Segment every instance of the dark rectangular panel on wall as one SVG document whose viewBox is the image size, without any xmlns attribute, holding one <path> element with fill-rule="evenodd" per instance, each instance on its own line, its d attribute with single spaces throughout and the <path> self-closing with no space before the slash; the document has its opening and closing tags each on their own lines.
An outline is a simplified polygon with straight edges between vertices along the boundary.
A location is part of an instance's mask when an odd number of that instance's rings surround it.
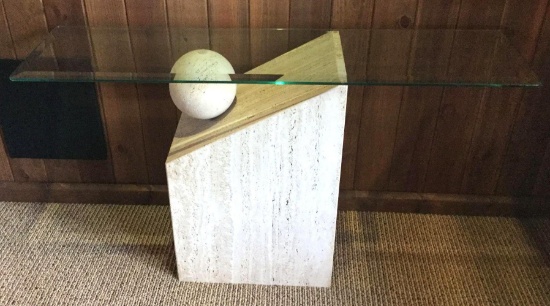
<svg viewBox="0 0 550 306">
<path fill-rule="evenodd" d="M 18 83 L 9 81 L 9 75 L 19 65 L 20 61 L 12 60 L 0 60 L 1 79 L 0 84 L 0 121 L 3 130 L 5 143 L 10 157 L 15 158 L 81 159 L 106 159 L 107 156 L 102 124 L 94 85 L 87 83 Z"/>
</svg>

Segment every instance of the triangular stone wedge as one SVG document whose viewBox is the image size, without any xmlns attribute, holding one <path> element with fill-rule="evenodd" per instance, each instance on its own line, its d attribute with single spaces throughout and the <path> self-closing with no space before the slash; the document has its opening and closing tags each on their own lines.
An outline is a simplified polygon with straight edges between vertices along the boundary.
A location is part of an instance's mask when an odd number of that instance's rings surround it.
<svg viewBox="0 0 550 306">
<path fill-rule="evenodd" d="M 181 119 L 166 164 L 178 275 L 181 281 L 328 287 L 331 282 L 343 137 L 347 96 L 347 85 L 239 85 L 236 104 L 223 116 L 214 120 L 201 120 Z M 335 80 L 345 80 L 345 72 L 338 32 L 330 32 L 255 69 L 251 73 L 279 73 L 291 78 L 293 74 L 321 73 L 334 75 Z"/>
<path fill-rule="evenodd" d="M 333 85 L 273 85 L 239 84 L 237 92 L 236 102 L 229 111 L 217 118 L 210 120 L 200 120 L 182 116 L 179 123 L 168 157 L 168 162 L 195 149 L 205 145 L 236 130 L 272 114 L 322 93 L 335 86 Z M 261 74 L 280 74 L 284 76 L 278 80 L 282 82 L 288 80 L 316 80 L 321 79 L 327 82 L 341 83 L 346 81 L 346 72 L 339 32 L 332 31 L 253 69 L 246 73 Z"/>
</svg>

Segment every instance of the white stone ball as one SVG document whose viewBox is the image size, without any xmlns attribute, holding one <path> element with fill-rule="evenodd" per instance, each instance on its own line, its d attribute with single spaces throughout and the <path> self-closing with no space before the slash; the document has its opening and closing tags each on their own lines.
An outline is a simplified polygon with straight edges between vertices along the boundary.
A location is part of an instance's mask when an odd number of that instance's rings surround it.
<svg viewBox="0 0 550 306">
<path fill-rule="evenodd" d="M 176 107 L 189 116 L 200 119 L 210 119 L 219 116 L 230 107 L 236 95 L 237 84 L 189 83 L 170 83 L 169 88 L 171 97 Z M 220 54 L 210 50 L 201 49 L 190 51 L 179 58 L 172 67 L 171 73 L 175 74 L 175 80 L 196 80 L 227 81 L 231 80 L 229 74 L 234 74 L 235 72 L 230 62 Z"/>
</svg>

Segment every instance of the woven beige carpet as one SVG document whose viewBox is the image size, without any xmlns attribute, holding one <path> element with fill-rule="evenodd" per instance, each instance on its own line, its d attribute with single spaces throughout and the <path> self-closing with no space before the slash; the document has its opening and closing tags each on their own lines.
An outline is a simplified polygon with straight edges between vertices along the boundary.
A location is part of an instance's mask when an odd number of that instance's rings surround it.
<svg viewBox="0 0 550 306">
<path fill-rule="evenodd" d="M 550 305 L 550 221 L 546 219 L 526 219 L 375 213 L 339 212 L 333 286 L 328 289 L 273 286 L 179 283 L 176 278 L 168 206 L 133 206 L 15 203 L 0 203 L 0 305 L 373 305 Z"/>
</svg>

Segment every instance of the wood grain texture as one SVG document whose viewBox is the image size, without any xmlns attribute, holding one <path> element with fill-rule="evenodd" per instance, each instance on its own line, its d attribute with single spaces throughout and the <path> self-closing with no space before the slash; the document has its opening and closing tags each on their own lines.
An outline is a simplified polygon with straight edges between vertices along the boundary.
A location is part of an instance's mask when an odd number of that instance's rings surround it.
<svg viewBox="0 0 550 306">
<path fill-rule="evenodd" d="M 499 196 L 488 196 L 453 194 L 417 193 L 400 192 L 352 191 L 341 191 L 339 199 L 339 210 L 396 212 L 403 213 L 420 213 L 454 215 L 465 215 L 470 216 L 474 215 L 485 216 L 507 216 L 512 217 L 535 216 L 539 217 L 550 216 L 549 197 L 521 197 Z"/>
<path fill-rule="evenodd" d="M 0 201 L 34 202 L 79 203 L 109 204 L 154 205 L 168 205 L 168 191 L 166 186 L 150 185 L 116 184 L 82 184 L 60 183 L 42 183 L 0 182 Z"/>
<path fill-rule="evenodd" d="M 357 155 L 362 115 L 363 101 L 365 86 L 351 86 L 348 91 L 348 103 L 346 111 L 346 123 L 344 139 L 342 167 L 341 182 L 341 189 L 348 190 L 355 188 L 355 173 L 357 165 Z M 360 1 L 350 0 L 333 0 L 331 16 L 331 28 L 371 28 L 374 8 L 374 0 L 364 0 Z M 349 65 L 346 67 L 349 77 L 355 79 L 359 79 L 366 76 L 366 71 L 367 55 L 369 48 L 370 36 L 363 37 L 358 41 L 351 39 L 347 39 L 344 34 L 342 41 L 346 56 L 355 58 L 351 59 L 347 58 L 348 62 L 355 62 L 360 64 L 353 66 Z"/>
<path fill-rule="evenodd" d="M 501 25 L 505 33 L 512 43 L 520 52 L 523 57 L 529 61 L 533 59 L 542 24 L 545 19 L 546 9 L 550 1 L 546 0 L 520 1 L 522 0 L 507 0 L 505 9 L 503 15 Z"/>
<path fill-rule="evenodd" d="M 125 6 L 125 2 L 120 0 L 116 0 L 112 1 L 108 0 L 83 0 L 85 5 L 85 11 L 88 23 L 90 26 L 95 27 L 122 26 L 127 26 Z"/>
<path fill-rule="evenodd" d="M 434 137 L 423 192 L 446 193 L 459 193 L 470 145 L 479 109 L 479 105 L 485 89 L 455 88 L 446 88 L 439 113 Z"/>
<path fill-rule="evenodd" d="M 14 45 L 14 49 L 17 59 L 23 59 L 35 48 L 48 32 L 42 2 L 39 0 L 5 1 L 3 3 L 9 27 Z M 42 159 L 11 159 L 10 164 L 12 169 L 12 173 L 15 180 L 24 182 L 29 181 L 46 181 L 47 177 L 44 163 Z"/>
<path fill-rule="evenodd" d="M 454 29 L 457 23 L 461 0 L 440 1 L 418 0 L 418 5 L 416 17 L 416 27 L 423 29 Z"/>
<path fill-rule="evenodd" d="M 13 59 L 16 57 L 12 40 L 4 9 L 4 0 L 0 0 L 0 59 Z"/>
<path fill-rule="evenodd" d="M 38 45 L 48 32 L 43 6 L 41 0 L 31 0 L 9 1 L 4 0 L 3 2 L 6 16 L 14 45 L 17 58 L 23 59 Z"/>
<path fill-rule="evenodd" d="M 0 129 L 0 181 L 13 181 L 13 176 L 11 168 L 10 163 L 4 143 L 2 131 Z"/>
<path fill-rule="evenodd" d="M 165 0 L 157 0 L 153 1 L 147 0 L 133 0 L 129 1 L 126 1 L 126 10 L 129 28 L 130 27 L 167 26 L 167 9 L 166 5 Z"/>
<path fill-rule="evenodd" d="M 332 0 L 331 23 L 331 28 L 370 28 L 372 24 L 374 5 L 375 0 Z"/>
<path fill-rule="evenodd" d="M 114 175 L 117 183 L 148 183 L 148 177 L 143 138 L 142 126 L 137 89 L 135 84 L 121 84 L 103 83 L 98 86 L 103 109 L 107 137 L 111 155 Z M 113 38 L 111 32 L 98 30 L 91 33 L 91 39 L 95 53 L 95 58 L 99 67 L 108 67 L 112 71 L 135 71 L 135 55 L 132 48 L 130 35 L 127 31 L 127 48 L 119 48 L 113 51 L 109 47 L 109 41 Z M 92 26 L 119 26 L 123 27 L 128 26 L 124 0 L 110 1 L 105 0 L 97 1 L 86 0 L 86 8 L 88 23 Z M 118 52 L 117 61 L 111 61 L 113 52 Z M 125 36 L 116 35 L 118 39 Z"/>
<path fill-rule="evenodd" d="M 249 27 L 249 5 L 248 1 L 234 0 L 208 0 L 208 6 L 209 26 L 216 28 L 239 27 Z"/>
<path fill-rule="evenodd" d="M 471 143 L 468 159 L 466 163 L 464 177 L 462 182 L 461 193 L 472 194 L 494 194 L 498 180 L 501 165 L 505 155 L 507 143 L 509 139 L 514 117 L 516 113 L 516 108 L 524 92 L 520 89 L 495 89 L 489 89 L 483 100 Z"/>
<path fill-rule="evenodd" d="M 365 86 L 350 86 L 348 90 L 348 102 L 346 110 L 346 121 L 343 150 L 343 155 L 341 169 L 340 188 L 346 190 L 350 190 L 354 188 L 358 144 L 360 131 L 364 92 Z M 333 0 L 331 16 L 331 28 L 370 28 L 372 25 L 372 18 L 374 6 L 374 0 Z M 369 48 L 370 35 L 364 36 L 357 40 L 353 34 L 354 30 L 341 31 L 342 46 L 346 55 L 346 71 L 350 79 L 360 79 L 366 77 L 366 72 L 367 56 Z"/>
<path fill-rule="evenodd" d="M 115 183 L 114 171 L 113 170 L 112 159 L 110 156 L 110 152 L 108 151 L 109 156 L 107 160 L 99 160 L 79 161 L 78 166 L 79 177 L 80 177 L 82 183 Z"/>
<path fill-rule="evenodd" d="M 548 86 L 544 86 L 536 90 L 526 90 L 523 98 L 520 103 L 505 159 L 503 163 L 497 189 L 498 194 L 507 194 L 522 195 L 531 194 L 539 176 L 539 169 L 543 163 L 545 147 L 550 133 L 550 105 L 547 100 L 550 93 Z M 547 6 L 541 28 L 532 63 L 535 70 L 545 85 L 550 81 L 550 47 L 548 43 L 550 39 L 550 6 Z M 533 28 L 538 27 L 534 23 Z M 522 46 L 516 46 L 521 50 Z M 524 46 L 533 45 L 528 43 Z M 513 22 L 511 24 L 518 24 Z"/>
<path fill-rule="evenodd" d="M 178 119 L 176 108 L 172 101 L 168 90 L 168 86 L 164 84 L 144 84 L 138 86 L 138 97 L 140 104 L 141 119 L 143 130 L 145 153 L 150 184 L 166 184 L 166 174 L 164 165 L 176 127 Z"/>
<path fill-rule="evenodd" d="M 80 183 L 81 181 L 79 169 L 79 161 L 75 160 L 67 160 L 45 159 L 44 164 L 48 182 L 67 183 Z"/>
<path fill-rule="evenodd" d="M 11 158 L 10 161 L 11 166 L 13 175 L 15 181 L 20 182 L 47 182 L 48 179 L 44 163 L 42 159 L 13 158 Z"/>
<path fill-rule="evenodd" d="M 539 167 L 539 171 L 535 185 L 533 191 L 533 195 L 540 196 L 550 196 L 550 141 L 549 141 L 546 148 L 544 157 L 541 166 Z"/>
<path fill-rule="evenodd" d="M 250 36 L 247 30 L 236 32 L 218 30 L 210 31 L 210 49 L 223 55 L 233 66 L 236 73 L 243 73 L 252 68 L 250 60 Z M 248 5 L 248 1 L 230 0 L 232 1 L 220 0 L 208 0 L 209 18 L 209 26 L 215 28 L 249 27 Z"/>
<path fill-rule="evenodd" d="M 50 30 L 60 25 L 76 25 L 81 26 L 85 25 L 86 21 L 84 9 L 83 4 L 83 0 L 42 0 L 49 30 Z"/>
<path fill-rule="evenodd" d="M 265 0 L 250 0 L 250 27 L 271 28 L 285 28 L 289 27 L 290 5 L 290 0 L 273 1 Z"/>
<path fill-rule="evenodd" d="M 416 13 L 418 4 L 418 0 L 375 0 L 373 20 L 373 28 L 381 28 L 385 29 L 398 28 L 412 28 L 416 21 Z"/>
<path fill-rule="evenodd" d="M 346 111 L 346 120 L 341 171 L 340 188 L 350 190 L 354 188 L 355 173 L 356 167 L 358 144 L 360 132 L 364 92 L 365 86 L 350 86 L 348 90 L 348 99 Z M 349 79 L 359 79 L 366 76 L 367 56 L 367 51 L 369 48 L 370 35 L 366 35 L 360 39 L 355 39 L 356 36 L 347 34 L 357 30 L 347 30 L 345 31 L 340 31 L 342 44 L 342 47 L 346 55 L 346 71 Z"/>
<path fill-rule="evenodd" d="M 478 29 L 482 28 L 486 29 L 491 28 L 499 28 L 506 1 L 507 0 L 487 0 L 483 1 L 473 0 L 462 0 L 460 10 L 458 23 L 457 27 L 463 29 L 469 28 L 474 29 Z"/>
<path fill-rule="evenodd" d="M 433 88 L 427 87 L 417 88 L 411 87 L 405 89 L 402 102 L 401 110 L 399 114 L 398 125 L 395 140 L 395 147 L 393 151 L 388 186 L 388 190 L 416 192 L 421 192 L 427 171 L 429 158 L 440 105 L 443 93 L 443 88 Z"/>
<path fill-rule="evenodd" d="M 395 143 L 395 138 L 398 119 L 402 96 L 402 88 L 398 87 L 394 87 L 377 86 L 364 89 L 364 94 L 361 123 L 358 144 L 354 187 L 358 190 L 382 190 L 387 189 L 392 157 Z"/>
<path fill-rule="evenodd" d="M 514 127 L 508 145 L 506 156 L 503 162 L 497 189 L 497 194 L 525 195 L 529 195 L 532 191 L 537 179 L 544 155 L 545 148 L 550 134 L 550 124 L 547 119 L 550 118 L 550 107 L 548 101 L 549 91 L 546 86 L 538 90 L 527 90 L 525 96 L 520 102 L 519 109 L 514 123 Z M 547 76 L 544 80 L 550 80 Z"/>
<path fill-rule="evenodd" d="M 361 124 L 359 135 L 355 176 L 355 190 L 384 190 L 388 187 L 388 183 L 394 149 L 396 133 L 404 88 L 393 86 L 373 86 L 364 88 L 364 93 Z M 367 64 L 367 76 L 371 78 L 379 78 L 383 79 L 388 75 L 406 73 L 410 52 L 412 33 L 408 31 L 396 31 L 391 40 L 388 35 L 382 35 L 373 31 L 370 38 L 369 49 Z"/>
<path fill-rule="evenodd" d="M 3 0 L 0 0 L 0 59 L 14 59 L 16 55 L 14 49 L 11 39 L 7 22 L 3 7 Z M 0 128 L 0 181 L 13 181 L 13 176 L 7 152 L 4 143 L 2 130 Z"/>
<path fill-rule="evenodd" d="M 317 1 L 303 0 L 290 0 L 290 18 L 289 20 L 291 28 L 330 28 L 331 8 L 331 0 L 321 0 Z"/>
<path fill-rule="evenodd" d="M 208 27 L 208 21 L 207 0 L 188 0 L 184 1 L 178 0 L 165 0 L 166 2 L 168 22 L 170 27 L 184 27 L 184 26 L 197 28 L 204 28 Z"/>
<path fill-rule="evenodd" d="M 79 0 L 62 1 L 56 0 L 43 0 L 47 23 L 50 30 L 60 25 L 75 25 L 82 26 L 86 24 L 84 13 L 83 1 Z M 62 45 L 53 44 L 52 49 L 52 53 L 61 60 L 55 62 L 56 67 L 61 70 L 66 69 L 63 59 L 78 58 L 91 58 L 90 49 L 91 51 L 91 42 L 84 31 L 74 37 L 70 43 Z M 45 159 L 44 164 L 46 171 L 48 182 L 75 183 L 81 182 L 79 167 L 80 161 L 76 160 Z"/>
<path fill-rule="evenodd" d="M 143 132 L 143 139 L 149 184 L 166 184 L 166 177 L 164 162 L 169 150 L 172 136 L 176 129 L 177 115 L 176 108 L 171 99 L 169 93 L 168 86 L 164 84 L 138 84 L 137 88 L 140 116 Z M 155 35 L 149 35 L 147 31 L 130 32 L 130 38 L 136 67 L 136 71 L 155 71 L 156 67 L 169 67 L 172 62 L 169 31 L 156 30 Z M 148 1 L 132 1 L 127 3 L 128 22 L 130 27 L 142 27 L 146 25 L 161 26 L 166 26 L 168 22 L 165 5 L 163 1 L 152 2 Z M 148 46 L 155 45 L 155 54 L 148 54 L 153 50 Z M 150 61 L 155 58 L 158 62 Z M 159 52 L 165 56 L 158 56 Z M 158 72 L 162 72 L 162 69 L 158 68 Z"/>
<path fill-rule="evenodd" d="M 135 183 L 139 184 L 148 182 L 148 177 L 146 160 L 144 147 L 141 117 L 138 96 L 135 85 L 131 84 L 109 84 L 105 83 L 100 85 L 105 117 L 105 121 L 115 177 L 117 183 Z"/>
</svg>

